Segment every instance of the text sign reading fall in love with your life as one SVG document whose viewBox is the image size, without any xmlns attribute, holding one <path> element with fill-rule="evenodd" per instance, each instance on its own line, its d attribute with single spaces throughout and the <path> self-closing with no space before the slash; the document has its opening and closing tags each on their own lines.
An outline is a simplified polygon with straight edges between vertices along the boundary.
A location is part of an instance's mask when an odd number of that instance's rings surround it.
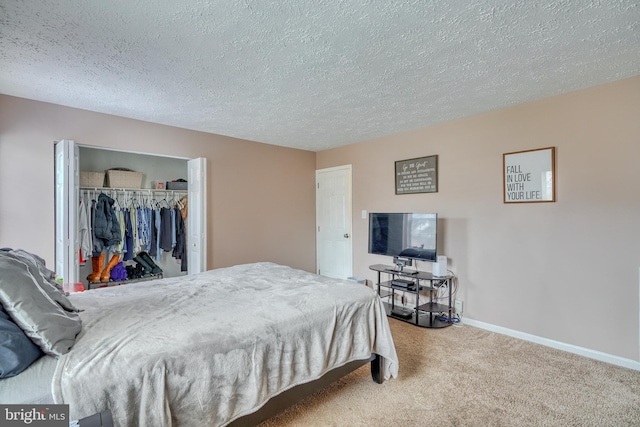
<svg viewBox="0 0 640 427">
<path fill-rule="evenodd" d="M 400 161 L 395 161 L 395 169 L 396 195 L 402 194 L 423 193 L 437 192 L 437 155 Z"/>
<path fill-rule="evenodd" d="M 546 148 L 503 154 L 504 176 L 504 203 L 549 202 L 555 201 L 555 187 L 554 183 L 555 175 L 555 147 Z"/>
</svg>

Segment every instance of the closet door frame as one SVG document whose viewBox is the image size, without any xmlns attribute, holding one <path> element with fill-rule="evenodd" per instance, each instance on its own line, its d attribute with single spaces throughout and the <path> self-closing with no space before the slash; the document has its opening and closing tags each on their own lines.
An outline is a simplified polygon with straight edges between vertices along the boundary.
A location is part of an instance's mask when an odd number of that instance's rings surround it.
<svg viewBox="0 0 640 427">
<path fill-rule="evenodd" d="M 56 276 L 69 283 L 79 282 L 78 235 L 79 169 L 79 145 L 71 140 L 55 141 L 55 254 Z M 89 148 L 140 154 L 162 157 L 169 157 L 187 160 L 189 177 L 200 177 L 199 183 L 194 182 L 193 188 L 189 182 L 189 207 L 187 245 L 188 260 L 188 274 L 193 274 L 205 271 L 207 262 L 206 239 L 207 222 L 206 213 L 206 158 L 187 159 L 182 157 L 113 149 L 94 146 L 85 146 Z M 194 256 L 194 262 L 189 261 Z"/>
</svg>

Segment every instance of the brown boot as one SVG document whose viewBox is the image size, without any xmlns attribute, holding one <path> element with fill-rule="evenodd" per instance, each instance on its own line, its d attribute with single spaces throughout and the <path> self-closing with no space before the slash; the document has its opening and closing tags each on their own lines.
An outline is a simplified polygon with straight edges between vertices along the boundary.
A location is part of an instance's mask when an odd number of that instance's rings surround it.
<svg viewBox="0 0 640 427">
<path fill-rule="evenodd" d="M 101 282 L 108 282 L 110 279 L 110 273 L 113 268 L 117 265 L 120 260 L 120 256 L 118 254 L 114 254 L 110 260 L 108 264 L 102 272 L 100 279 Z"/>
<path fill-rule="evenodd" d="M 87 280 L 92 283 L 100 282 L 100 277 L 102 273 L 104 264 L 104 254 L 101 253 L 99 256 L 92 256 L 92 273 L 87 276 Z"/>
</svg>

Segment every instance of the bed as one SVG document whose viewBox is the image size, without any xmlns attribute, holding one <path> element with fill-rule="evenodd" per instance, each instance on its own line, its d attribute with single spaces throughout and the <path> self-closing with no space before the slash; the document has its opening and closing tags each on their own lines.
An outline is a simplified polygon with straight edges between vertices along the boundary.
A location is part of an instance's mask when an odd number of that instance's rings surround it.
<svg viewBox="0 0 640 427">
<path fill-rule="evenodd" d="M 317 390 L 318 382 L 323 385 L 366 363 L 371 363 L 373 378 L 379 382 L 397 376 L 398 362 L 384 307 L 374 291 L 359 283 L 332 279 L 268 262 L 261 262 L 208 271 L 200 274 L 99 289 L 67 296 L 83 326 L 69 351 L 54 357 L 46 354 L 20 374 L 0 381 L 0 403 L 66 403 L 70 405 L 70 417 L 75 420 L 110 409 L 115 426 L 144 425 L 164 426 L 201 425 L 253 425 L 290 404 L 292 397 L 298 398 Z"/>
</svg>

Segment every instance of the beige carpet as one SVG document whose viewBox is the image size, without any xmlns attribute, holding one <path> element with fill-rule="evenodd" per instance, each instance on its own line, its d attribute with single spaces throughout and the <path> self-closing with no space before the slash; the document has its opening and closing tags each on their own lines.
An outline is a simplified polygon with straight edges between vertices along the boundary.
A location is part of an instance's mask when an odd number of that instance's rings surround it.
<svg viewBox="0 0 640 427">
<path fill-rule="evenodd" d="M 400 376 L 379 386 L 373 382 L 367 365 L 266 422 L 261 427 L 286 426 L 530 426 L 640 426 L 640 372 L 616 366 L 469 326 L 458 325 L 438 330 L 423 329 L 389 318 L 400 362 Z"/>
</svg>

